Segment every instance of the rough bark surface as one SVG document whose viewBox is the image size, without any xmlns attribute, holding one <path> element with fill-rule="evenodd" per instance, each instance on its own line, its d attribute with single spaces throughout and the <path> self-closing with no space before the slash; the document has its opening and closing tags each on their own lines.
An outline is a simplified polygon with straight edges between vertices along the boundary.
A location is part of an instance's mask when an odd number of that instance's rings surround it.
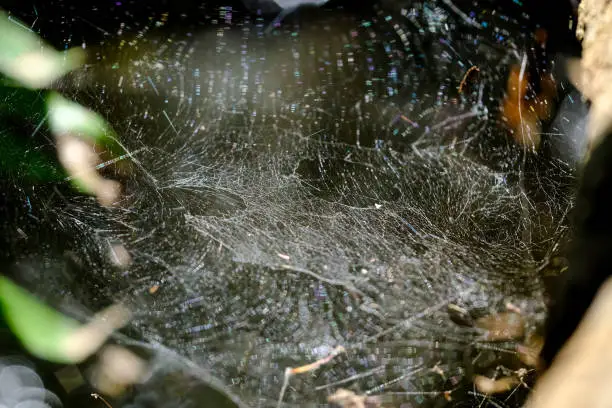
<svg viewBox="0 0 612 408">
<path fill-rule="evenodd" d="M 612 313 L 612 279 L 608 279 L 600 289 L 598 295 L 575 332 L 557 356 L 549 370 L 538 380 L 525 408 L 539 408 L 610 407 L 612 403 L 612 390 L 609 385 L 612 380 L 612 350 L 609 345 L 612 334 L 612 327 L 609 317 Z M 574 79 L 584 96 L 592 102 L 590 114 L 588 134 L 592 152 L 595 145 L 608 137 L 612 128 L 612 0 L 584 0 L 580 3 L 577 36 L 582 41 L 583 49 L 582 57 L 574 72 Z M 602 155 L 594 152 L 590 165 L 603 169 Z M 607 140 L 602 150 L 610 149 L 610 144 Z M 603 181 L 597 180 L 592 182 L 601 186 Z M 596 173 L 592 171 L 586 174 L 592 176 Z"/>
<path fill-rule="evenodd" d="M 612 126 L 612 0 L 583 0 L 580 4 L 578 14 L 577 37 L 582 41 L 583 51 L 579 70 L 576 79 L 583 94 L 592 104 L 591 115 L 589 123 L 589 138 L 592 148 Z"/>
</svg>

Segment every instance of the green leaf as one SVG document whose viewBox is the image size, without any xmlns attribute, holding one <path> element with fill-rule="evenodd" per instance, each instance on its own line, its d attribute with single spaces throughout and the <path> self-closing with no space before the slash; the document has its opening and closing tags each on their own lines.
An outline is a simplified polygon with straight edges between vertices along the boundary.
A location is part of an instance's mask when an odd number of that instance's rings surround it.
<svg viewBox="0 0 612 408">
<path fill-rule="evenodd" d="M 65 74 L 83 64 L 85 57 L 83 49 L 75 48 L 60 52 L 47 45 L 28 27 L 13 16 L 0 11 L 0 72 L 22 85 L 33 89 L 47 87 L 53 82 Z"/>
<path fill-rule="evenodd" d="M 5 277 L 0 276 L 0 305 L 10 328 L 20 340 L 26 349 L 34 355 L 40 358 L 59 363 L 72 363 L 71 359 L 67 355 L 63 346 L 66 340 L 79 326 L 78 322 L 65 316 L 42 303 L 28 292 Z"/>
<path fill-rule="evenodd" d="M 102 116 L 88 109 L 77 103 L 67 99 L 55 92 L 51 92 L 47 97 L 47 104 L 49 115 L 48 119 L 51 131 L 57 135 L 67 134 L 76 136 L 95 144 L 99 144 L 112 149 L 111 151 L 121 151 L 117 143 L 117 136 L 109 125 Z"/>
</svg>

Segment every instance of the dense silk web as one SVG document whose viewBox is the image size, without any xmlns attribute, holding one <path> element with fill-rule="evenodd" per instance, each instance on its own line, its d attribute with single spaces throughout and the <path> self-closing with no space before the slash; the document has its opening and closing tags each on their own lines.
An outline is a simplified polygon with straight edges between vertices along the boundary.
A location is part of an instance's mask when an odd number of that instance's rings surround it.
<svg viewBox="0 0 612 408">
<path fill-rule="evenodd" d="M 80 9 L 63 9 L 73 46 L 81 34 L 93 61 L 57 85 L 65 94 L 103 114 L 118 133 L 127 150 L 124 198 L 114 209 L 101 209 L 92 199 L 49 188 L 28 193 L 28 202 L 40 223 L 28 218 L 19 228 L 31 236 L 60 236 L 44 256 L 49 258 L 42 270 L 28 272 L 52 283 L 32 288 L 50 299 L 69 298 L 86 310 L 96 310 L 112 301 L 127 301 L 135 314 L 128 332 L 117 339 L 151 351 L 154 376 L 138 390 L 130 406 L 147 406 L 146 397 L 159 406 L 197 406 L 195 392 L 177 400 L 176 390 L 207 384 L 247 406 L 277 406 L 286 368 L 309 364 L 341 345 L 347 351 L 310 374 L 292 377 L 283 398 L 283 407 L 322 403 L 339 387 L 379 397 L 393 406 L 518 406 L 523 390 L 501 400 L 474 392 L 469 376 L 476 371 L 489 374 L 499 365 L 518 368 L 513 343 L 486 344 L 478 331 L 453 323 L 446 308 L 452 303 L 478 316 L 504 311 L 508 303 L 520 308 L 533 332 L 544 320 L 544 290 L 538 267 L 549 259 L 566 235 L 565 219 L 571 205 L 572 166 L 543 151 L 536 155 L 511 142 L 498 112 L 510 65 L 523 62 L 530 39 L 523 22 L 493 11 L 484 3 L 460 8 L 449 1 L 387 2 L 357 12 L 337 8 L 307 9 L 288 16 L 268 34 L 263 33 L 271 20 L 232 6 L 197 8 L 195 16 L 159 12 L 137 13 L 138 6 L 124 1 L 102 12 L 117 18 L 95 21 Z M 127 269 L 113 266 L 113 249 L 119 245 L 128 250 L 133 262 Z M 59 266 L 52 253 L 57 250 L 73 267 Z M 479 71 L 458 89 L 470 67 Z M 179 370 L 190 373 L 177 385 Z"/>
</svg>

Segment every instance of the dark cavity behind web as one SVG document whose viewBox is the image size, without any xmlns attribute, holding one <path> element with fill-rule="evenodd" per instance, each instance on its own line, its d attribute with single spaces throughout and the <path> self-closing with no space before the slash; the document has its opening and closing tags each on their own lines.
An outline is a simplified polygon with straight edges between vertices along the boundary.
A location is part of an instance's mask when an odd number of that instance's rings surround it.
<svg viewBox="0 0 612 408">
<path fill-rule="evenodd" d="M 294 406 L 324 401 L 332 383 L 357 376 L 343 385 L 361 393 L 380 394 L 398 407 L 404 400 L 430 407 L 449 404 L 442 393 L 463 384 L 470 390 L 465 356 L 477 351 L 483 370 L 502 361 L 514 365 L 511 345 L 498 345 L 499 353 L 477 342 L 477 333 L 452 323 L 445 309 L 449 302 L 480 314 L 501 311 L 508 301 L 521 307 L 534 329 L 543 319 L 542 285 L 534 270 L 566 232 L 563 219 L 570 205 L 571 167 L 544 154 L 521 161 L 522 150 L 510 144 L 499 121 L 498 107 L 509 64 L 519 62 L 524 38 L 499 33 L 521 24 L 474 8 L 487 27 L 476 29 L 440 1 L 354 13 L 326 8 L 310 19 L 289 16 L 271 36 L 260 35 L 265 23 L 236 10 L 218 9 L 199 11 L 209 28 L 155 29 L 155 18 L 146 29 L 133 25 L 129 41 L 111 40 L 106 45 L 88 44 L 94 58 L 90 67 L 69 77 L 60 88 L 105 115 L 136 159 L 125 182 L 126 195 L 117 209 L 102 210 L 89 199 L 48 191 L 29 195 L 35 215 L 46 223 L 20 221 L 20 228 L 32 237 L 34 230 L 53 229 L 51 236 L 65 235 L 44 257 L 69 250 L 78 261 L 78 272 L 57 273 L 55 264 L 29 273 L 53 275 L 55 285 L 34 288 L 52 299 L 70 287 L 73 299 L 92 310 L 114 300 L 131 300 L 135 315 L 131 330 L 139 338 L 174 350 L 211 374 L 249 405 L 275 406 L 285 367 L 302 365 L 327 355 L 338 344 L 349 352 L 311 376 L 295 377 L 283 401 Z M 110 244 L 120 241 L 130 252 L 135 263 L 125 272 L 108 262 Z M 470 66 L 480 66 L 479 80 L 462 96 L 456 90 Z M 159 389 L 155 404 L 174 406 L 172 398 Z M 452 398 L 478 404 L 479 399 L 459 390 Z M 518 186 L 519 173 L 528 181 L 527 191 Z M 115 33 L 120 19 L 103 29 Z M 16 258 L 30 258 L 28 251 L 19 249 Z M 446 378 L 430 369 L 443 366 Z M 527 210 L 520 195 L 527 193 Z"/>
</svg>

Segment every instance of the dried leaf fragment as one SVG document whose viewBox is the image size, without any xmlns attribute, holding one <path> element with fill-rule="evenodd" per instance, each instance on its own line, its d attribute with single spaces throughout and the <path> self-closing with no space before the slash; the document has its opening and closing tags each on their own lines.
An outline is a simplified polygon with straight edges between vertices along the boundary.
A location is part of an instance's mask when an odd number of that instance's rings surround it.
<svg viewBox="0 0 612 408">
<path fill-rule="evenodd" d="M 375 408 L 380 407 L 381 403 L 379 398 L 375 396 L 358 395 L 352 391 L 344 389 L 339 389 L 333 394 L 327 397 L 328 403 L 334 404 L 342 408 Z"/>
<path fill-rule="evenodd" d="M 502 377 L 498 379 L 494 379 L 490 378 L 480 375 L 476 375 L 473 381 L 478 391 L 484 394 L 489 395 L 501 393 L 506 392 L 511 390 L 520 384 L 520 380 L 517 376 L 512 376 Z"/>
<path fill-rule="evenodd" d="M 526 365 L 530 367 L 534 367 L 539 368 L 541 365 L 540 357 L 540 353 L 543 347 L 544 343 L 543 337 L 537 335 L 533 335 L 528 337 L 527 341 L 523 344 L 518 345 L 516 347 L 519 359 Z"/>
<path fill-rule="evenodd" d="M 502 341 L 520 338 L 524 336 L 525 330 L 525 322 L 523 317 L 519 314 L 512 312 L 506 312 L 487 316 L 478 319 L 475 323 L 475 326 L 486 331 L 485 336 L 485 341 Z"/>
</svg>

